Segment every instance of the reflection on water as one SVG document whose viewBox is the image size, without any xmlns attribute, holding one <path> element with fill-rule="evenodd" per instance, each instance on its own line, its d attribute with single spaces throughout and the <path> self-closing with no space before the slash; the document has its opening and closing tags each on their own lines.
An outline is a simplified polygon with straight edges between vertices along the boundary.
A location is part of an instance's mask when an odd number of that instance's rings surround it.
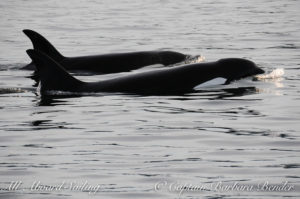
<svg viewBox="0 0 300 199">
<path fill-rule="evenodd" d="M 232 98 L 237 97 L 254 94 L 258 92 L 258 91 L 259 90 L 254 87 L 239 87 L 239 88 L 217 89 L 208 91 L 206 90 L 203 91 L 199 90 L 192 93 L 191 94 L 193 95 L 193 99 L 197 99 L 198 94 L 200 99 L 205 99 L 212 100 L 216 99 L 220 99 L 224 100 L 229 97 L 232 101 Z M 45 106 L 66 105 L 67 103 L 68 102 L 61 99 L 70 98 L 74 98 L 78 97 L 78 98 L 86 96 L 93 96 L 98 97 L 100 101 L 102 96 L 103 97 L 106 93 L 82 93 L 84 94 L 76 93 L 76 94 L 64 92 L 54 92 L 53 94 L 43 95 L 40 97 L 40 101 L 36 104 L 39 106 Z M 170 97 L 180 97 L 189 96 L 188 92 L 185 94 L 178 94 L 168 95 L 164 94 L 161 96 Z M 143 97 L 152 96 L 150 95 L 146 95 L 126 94 L 128 96 L 139 97 Z M 177 98 L 180 99 L 182 98 Z M 238 99 L 241 100 L 243 99 Z"/>
<path fill-rule="evenodd" d="M 64 105 L 68 105 L 67 101 L 62 99 L 69 98 L 78 97 L 82 97 L 79 95 L 44 95 L 46 96 L 42 95 L 44 96 L 40 96 L 40 98 L 37 103 L 37 106 L 49 106 Z"/>
</svg>

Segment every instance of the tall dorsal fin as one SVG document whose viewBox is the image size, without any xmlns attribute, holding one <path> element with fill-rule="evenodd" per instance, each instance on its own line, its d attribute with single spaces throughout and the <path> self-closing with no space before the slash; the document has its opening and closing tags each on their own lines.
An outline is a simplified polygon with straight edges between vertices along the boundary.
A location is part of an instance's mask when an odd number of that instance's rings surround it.
<svg viewBox="0 0 300 199">
<path fill-rule="evenodd" d="M 57 62 L 60 62 L 64 57 L 48 40 L 38 33 L 32 30 L 26 29 L 22 31 L 24 32 L 24 34 L 28 36 L 32 43 L 34 48 L 34 50 L 40 51 L 44 53 L 53 59 Z"/>
<path fill-rule="evenodd" d="M 40 79 L 41 83 L 41 93 L 52 90 L 67 91 L 75 92 L 78 91 L 78 87 L 82 85 L 84 83 L 70 75 L 64 68 L 60 66 L 60 64 L 42 52 L 35 50 L 27 50 L 26 52 L 32 60 L 36 66 L 38 75 Z"/>
</svg>

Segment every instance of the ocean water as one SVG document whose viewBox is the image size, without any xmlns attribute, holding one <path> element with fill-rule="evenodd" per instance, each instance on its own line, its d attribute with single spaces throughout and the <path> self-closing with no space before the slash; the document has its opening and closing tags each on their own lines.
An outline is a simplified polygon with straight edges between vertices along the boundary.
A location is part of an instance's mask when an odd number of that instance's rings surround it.
<svg viewBox="0 0 300 199">
<path fill-rule="evenodd" d="M 0 191 L 0 198 L 225 198 L 299 198 L 300 192 L 300 111 L 299 107 L 300 93 L 300 2 L 296 0 L 256 0 L 252 1 L 198 0 L 156 0 L 132 1 L 58 0 L 8 0 L 0 2 Z M 28 38 L 22 33 L 22 29 L 32 29 L 39 32 L 51 41 L 64 56 L 73 56 L 146 50 L 173 50 L 188 54 L 205 56 L 207 62 L 227 57 L 238 57 L 250 59 L 268 72 L 281 67 L 285 73 L 282 77 L 255 81 L 248 79 L 235 82 L 227 86 L 201 88 L 199 92 L 178 96 L 137 96 L 122 94 L 104 94 L 77 96 L 59 96 L 52 98 L 43 98 L 37 93 L 34 81 L 28 78 L 32 72 L 19 69 L 31 61 L 24 51 L 32 47 Z M 87 81 L 95 81 L 127 74 L 96 75 L 75 74 L 77 78 Z M 133 72 L 152 70 L 163 66 L 153 65 Z"/>
</svg>

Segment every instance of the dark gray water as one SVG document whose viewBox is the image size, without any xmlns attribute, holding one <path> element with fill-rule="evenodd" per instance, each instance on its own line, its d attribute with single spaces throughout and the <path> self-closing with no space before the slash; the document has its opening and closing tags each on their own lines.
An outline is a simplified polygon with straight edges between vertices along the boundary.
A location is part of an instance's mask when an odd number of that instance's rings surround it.
<svg viewBox="0 0 300 199">
<path fill-rule="evenodd" d="M 0 2 L 0 91 L 0 198 L 133 198 L 270 198 L 299 198 L 300 174 L 299 100 L 300 84 L 300 3 L 296 0 L 213 1 L 205 0 L 116 1 L 50 0 L 45 1 L 33 0 L 9 0 Z M 104 94 L 75 97 L 44 99 L 37 95 L 33 86 L 34 81 L 29 78 L 31 72 L 18 69 L 30 61 L 25 52 L 32 45 L 22 32 L 24 28 L 35 30 L 43 34 L 66 56 L 72 56 L 144 50 L 173 50 L 194 55 L 202 54 L 209 62 L 226 57 L 243 57 L 254 61 L 268 72 L 281 67 L 286 72 L 282 78 L 260 81 L 242 80 L 225 87 L 213 87 L 200 92 L 183 96 L 134 96 L 117 94 L 109 95 Z M 100 76 L 76 76 L 82 80 L 93 81 L 123 74 Z M 271 183 L 283 189 L 267 191 Z M 241 185 L 251 187 L 248 191 L 236 188 Z M 162 66 L 156 65 L 135 72 L 154 69 Z M 21 182 L 20 186 L 12 186 L 13 182 Z"/>
</svg>

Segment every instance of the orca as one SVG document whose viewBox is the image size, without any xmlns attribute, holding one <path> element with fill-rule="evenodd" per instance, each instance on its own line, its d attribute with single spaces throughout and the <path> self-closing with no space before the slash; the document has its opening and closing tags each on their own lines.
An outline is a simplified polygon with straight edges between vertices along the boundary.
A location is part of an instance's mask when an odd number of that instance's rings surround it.
<svg viewBox="0 0 300 199">
<path fill-rule="evenodd" d="M 112 92 L 147 95 L 168 95 L 189 93 L 194 91 L 194 87 L 198 85 L 218 77 L 225 78 L 226 80 L 225 84 L 228 84 L 233 81 L 246 77 L 264 73 L 264 71 L 253 62 L 245 59 L 233 58 L 221 59 L 215 62 L 200 63 L 180 66 L 127 75 L 97 82 L 84 82 L 77 79 L 72 76 L 57 62 L 42 52 L 35 50 L 27 50 L 27 53 L 37 67 L 37 71 L 40 78 L 40 91 L 41 95 L 50 95 L 48 91 L 62 91 L 79 93 L 102 92 Z"/>
<path fill-rule="evenodd" d="M 57 62 L 63 67 L 67 70 L 83 70 L 92 72 L 103 73 L 103 74 L 110 73 L 125 72 L 133 70 L 149 65 L 158 64 L 162 64 L 165 66 L 174 64 L 185 61 L 190 58 L 190 56 L 178 52 L 172 51 L 142 51 L 138 52 L 118 53 L 88 56 L 74 57 L 66 57 L 61 54 L 48 40 L 38 33 L 32 30 L 26 29 L 22 31 L 28 36 L 32 43 L 34 49 L 40 51 L 44 53 L 53 59 Z M 29 64 L 22 69 L 35 70 L 35 66 L 33 62 Z"/>
</svg>

